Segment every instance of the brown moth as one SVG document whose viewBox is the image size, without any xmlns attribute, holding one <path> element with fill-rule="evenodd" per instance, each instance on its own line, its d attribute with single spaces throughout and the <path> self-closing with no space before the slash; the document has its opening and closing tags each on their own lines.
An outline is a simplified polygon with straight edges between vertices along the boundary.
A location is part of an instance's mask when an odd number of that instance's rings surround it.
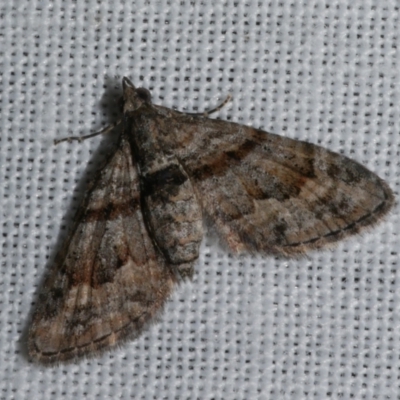
<svg viewBox="0 0 400 400">
<path fill-rule="evenodd" d="M 152 104 L 150 93 L 145 89 L 136 87 L 125 77 L 123 83 L 123 130 L 116 148 L 94 181 L 75 218 L 75 227 L 59 254 L 43 286 L 29 333 L 29 352 L 32 359 L 45 363 L 54 363 L 92 354 L 138 336 L 148 322 L 155 317 L 180 279 L 191 276 L 203 235 L 203 219 L 208 219 L 233 253 L 256 253 L 295 256 L 333 243 L 374 224 L 388 212 L 394 203 L 393 193 L 385 182 L 357 162 L 312 144 L 275 135 L 253 128 L 225 121 L 209 119 L 206 115 L 187 114 Z"/>
</svg>

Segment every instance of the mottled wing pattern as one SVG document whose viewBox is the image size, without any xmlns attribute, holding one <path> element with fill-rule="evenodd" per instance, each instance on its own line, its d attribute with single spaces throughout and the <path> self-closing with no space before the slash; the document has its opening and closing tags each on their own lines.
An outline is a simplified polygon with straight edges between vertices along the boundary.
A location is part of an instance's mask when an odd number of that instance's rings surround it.
<svg viewBox="0 0 400 400">
<path fill-rule="evenodd" d="M 181 116 L 179 125 L 174 130 L 178 156 L 194 183 L 205 214 L 232 250 L 236 252 L 259 252 L 289 255 L 301 254 L 310 249 L 323 247 L 376 222 L 390 209 L 394 201 L 393 194 L 385 182 L 361 165 L 347 158 L 312 144 L 294 140 L 233 123 L 196 117 Z"/>
<path fill-rule="evenodd" d="M 56 264 L 46 280 L 38 301 L 38 307 L 35 312 L 29 334 L 29 353 L 35 359 L 46 363 L 62 361 L 89 354 L 113 346 L 125 338 L 136 337 L 145 325 L 160 309 L 171 292 L 176 280 L 169 267 L 156 251 L 146 229 L 140 207 L 139 183 L 129 144 L 123 134 L 119 147 L 113 155 L 95 183 L 77 217 L 77 227 L 56 261 Z"/>
</svg>

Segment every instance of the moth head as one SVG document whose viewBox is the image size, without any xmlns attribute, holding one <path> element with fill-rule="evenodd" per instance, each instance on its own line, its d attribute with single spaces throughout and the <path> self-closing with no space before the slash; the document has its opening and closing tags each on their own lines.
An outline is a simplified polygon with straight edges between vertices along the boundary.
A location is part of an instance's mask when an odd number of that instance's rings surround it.
<svg viewBox="0 0 400 400">
<path fill-rule="evenodd" d="M 133 84 L 128 78 L 124 77 L 122 81 L 123 87 L 124 114 L 126 112 L 133 111 L 141 107 L 143 104 L 147 104 L 151 103 L 151 94 L 147 89 L 143 88 L 136 88 Z"/>
</svg>

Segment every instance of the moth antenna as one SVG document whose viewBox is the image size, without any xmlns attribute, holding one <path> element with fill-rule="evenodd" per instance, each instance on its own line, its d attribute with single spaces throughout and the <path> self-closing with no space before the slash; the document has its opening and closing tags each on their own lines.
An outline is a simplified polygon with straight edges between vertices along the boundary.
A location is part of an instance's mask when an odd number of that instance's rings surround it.
<svg viewBox="0 0 400 400">
<path fill-rule="evenodd" d="M 55 145 L 65 141 L 71 142 L 75 140 L 76 141 L 82 142 L 84 140 L 103 134 L 107 134 L 113 130 L 119 125 L 122 123 L 122 118 L 121 118 L 116 121 L 116 122 L 105 127 L 99 131 L 93 133 L 88 135 L 82 136 L 72 136 L 60 139 L 55 139 L 54 142 Z"/>
<path fill-rule="evenodd" d="M 232 98 L 232 97 L 229 93 L 228 95 L 224 101 L 220 104 L 214 108 L 210 110 L 207 110 L 203 112 L 199 113 L 186 113 L 187 115 L 200 116 L 207 117 L 211 114 L 216 112 L 223 108 Z"/>
</svg>

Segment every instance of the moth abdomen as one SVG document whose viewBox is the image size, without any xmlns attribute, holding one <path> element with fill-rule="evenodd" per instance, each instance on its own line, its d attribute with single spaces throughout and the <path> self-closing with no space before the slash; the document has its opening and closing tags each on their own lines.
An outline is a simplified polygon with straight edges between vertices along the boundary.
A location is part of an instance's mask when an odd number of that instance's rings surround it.
<svg viewBox="0 0 400 400">
<path fill-rule="evenodd" d="M 147 223 L 155 241 L 165 257 L 179 269 L 179 265 L 190 262 L 198 258 L 200 244 L 203 237 L 202 215 L 201 208 L 190 180 L 182 166 L 175 160 L 159 169 L 141 177 L 142 199 L 147 217 Z"/>
</svg>

